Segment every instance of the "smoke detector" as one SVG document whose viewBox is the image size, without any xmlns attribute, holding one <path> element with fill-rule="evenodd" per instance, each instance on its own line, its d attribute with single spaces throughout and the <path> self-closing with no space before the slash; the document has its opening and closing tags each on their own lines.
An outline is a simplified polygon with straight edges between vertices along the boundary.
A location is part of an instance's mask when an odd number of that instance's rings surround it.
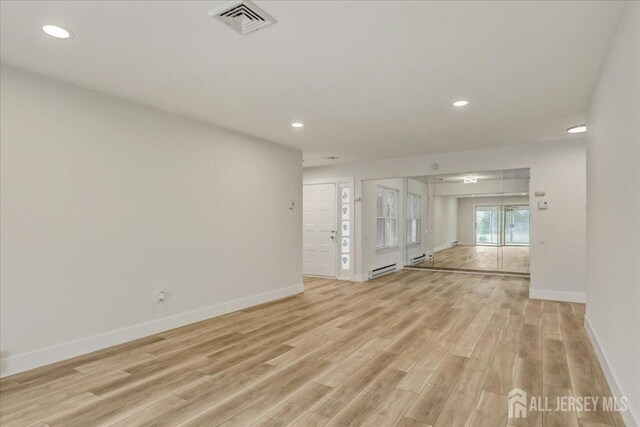
<svg viewBox="0 0 640 427">
<path fill-rule="evenodd" d="M 276 23 L 276 19 L 267 13 L 250 0 L 241 0 L 228 3 L 220 8 L 210 11 L 207 15 L 215 17 L 241 34 L 245 35 L 260 29 Z"/>
</svg>

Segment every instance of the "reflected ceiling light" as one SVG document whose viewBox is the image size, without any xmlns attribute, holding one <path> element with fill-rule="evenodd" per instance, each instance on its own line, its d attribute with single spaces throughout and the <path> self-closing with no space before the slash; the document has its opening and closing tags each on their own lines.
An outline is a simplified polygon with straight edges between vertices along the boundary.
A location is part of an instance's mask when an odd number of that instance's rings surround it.
<svg viewBox="0 0 640 427">
<path fill-rule="evenodd" d="M 568 128 L 567 131 L 569 133 L 582 133 L 586 132 L 586 124 L 581 124 L 583 125 L 579 125 Z"/>
<path fill-rule="evenodd" d="M 72 32 L 61 27 L 53 25 L 45 25 L 41 28 L 45 33 L 53 37 L 61 39 L 66 39 L 72 37 Z"/>
<path fill-rule="evenodd" d="M 462 107 L 467 105 L 470 103 L 466 100 L 458 100 L 453 103 L 453 106 L 458 107 Z"/>
<path fill-rule="evenodd" d="M 473 184 L 477 183 L 478 178 L 477 177 L 473 177 L 469 176 L 470 177 L 464 177 L 463 182 L 466 184 L 474 183 Z"/>
<path fill-rule="evenodd" d="M 295 128 L 300 128 L 304 127 L 304 124 L 299 122 L 295 122 L 290 125 Z"/>
</svg>

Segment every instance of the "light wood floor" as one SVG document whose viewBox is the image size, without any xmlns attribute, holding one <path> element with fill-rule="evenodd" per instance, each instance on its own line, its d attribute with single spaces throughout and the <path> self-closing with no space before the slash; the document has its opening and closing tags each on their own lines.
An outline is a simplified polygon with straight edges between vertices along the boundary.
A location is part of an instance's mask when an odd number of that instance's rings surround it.
<svg viewBox="0 0 640 427">
<path fill-rule="evenodd" d="M 527 278 L 407 270 L 369 282 L 357 283 L 323 279 L 305 279 L 305 293 L 9 377 L 1 381 L 0 424 L 9 426 L 180 425 L 289 425 L 446 426 L 470 424 L 476 426 L 507 426 L 506 394 L 515 386 L 535 395 L 610 395 L 609 388 L 582 326 L 585 305 L 529 300 Z M 551 412 L 508 421 L 514 425 L 567 426 L 624 425 L 618 412 Z"/>
<path fill-rule="evenodd" d="M 446 268 L 450 268 L 466 270 L 474 270 L 497 271 L 520 273 L 529 273 L 529 247 L 517 246 L 504 246 L 498 248 L 494 246 L 457 246 L 435 252 L 433 261 L 418 264 L 414 267 Z"/>
</svg>

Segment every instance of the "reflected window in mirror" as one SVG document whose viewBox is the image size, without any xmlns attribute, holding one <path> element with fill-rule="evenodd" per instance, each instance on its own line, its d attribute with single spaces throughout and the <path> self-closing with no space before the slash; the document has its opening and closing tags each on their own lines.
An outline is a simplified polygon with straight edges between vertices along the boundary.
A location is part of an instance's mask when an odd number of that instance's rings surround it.
<svg viewBox="0 0 640 427">
<path fill-rule="evenodd" d="M 415 245 L 420 244 L 421 216 L 421 206 L 422 200 L 420 196 L 411 193 L 407 193 L 407 245 Z"/>
</svg>

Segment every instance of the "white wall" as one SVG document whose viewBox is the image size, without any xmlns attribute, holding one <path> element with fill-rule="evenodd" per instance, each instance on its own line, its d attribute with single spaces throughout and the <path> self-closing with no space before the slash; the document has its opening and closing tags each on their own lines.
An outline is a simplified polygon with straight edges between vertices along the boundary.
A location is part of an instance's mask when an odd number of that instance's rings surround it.
<svg viewBox="0 0 640 427">
<path fill-rule="evenodd" d="M 529 205 L 529 200 L 528 196 L 507 196 L 502 198 L 496 197 L 462 197 L 458 199 L 458 214 L 457 229 L 459 245 L 475 245 L 475 207 L 479 206 L 507 204 L 518 205 Z"/>
<path fill-rule="evenodd" d="M 450 196 L 434 196 L 434 253 L 451 247 L 453 242 L 458 240 L 457 232 L 458 210 L 458 202 L 456 197 Z"/>
<path fill-rule="evenodd" d="M 628 396 L 632 412 L 625 413 L 627 425 L 640 424 L 640 280 L 640 3 L 629 2 L 625 15 L 590 103 L 588 114 L 587 152 L 588 192 L 588 256 L 587 325 L 608 377 L 614 392 Z"/>
<path fill-rule="evenodd" d="M 247 306 L 302 291 L 301 152 L 13 69 L 1 68 L 1 346 L 4 375 Z M 168 296 L 165 304 L 155 305 L 156 290 L 164 290 Z M 296 209 L 288 210 L 288 200 L 296 201 Z"/>
<path fill-rule="evenodd" d="M 549 209 L 545 211 L 533 209 L 531 213 L 531 230 L 533 242 L 530 251 L 531 293 L 533 297 L 563 300 L 584 301 L 586 288 L 586 152 L 584 140 L 578 139 L 572 141 L 534 144 L 528 146 L 468 151 L 434 155 L 389 159 L 367 162 L 340 164 L 332 166 L 304 168 L 304 180 L 347 176 L 354 177 L 356 197 L 363 196 L 361 185 L 362 180 L 398 177 L 410 177 L 452 173 L 476 172 L 509 169 L 530 168 L 530 191 L 546 190 L 545 200 L 549 202 Z M 363 278 L 361 217 L 362 219 L 361 203 L 355 203 L 355 279 Z M 531 204 L 537 205 L 538 198 L 532 197 Z M 433 163 L 440 165 L 436 172 L 432 168 Z M 539 238 L 544 238 L 545 244 L 539 244 Z"/>
</svg>

